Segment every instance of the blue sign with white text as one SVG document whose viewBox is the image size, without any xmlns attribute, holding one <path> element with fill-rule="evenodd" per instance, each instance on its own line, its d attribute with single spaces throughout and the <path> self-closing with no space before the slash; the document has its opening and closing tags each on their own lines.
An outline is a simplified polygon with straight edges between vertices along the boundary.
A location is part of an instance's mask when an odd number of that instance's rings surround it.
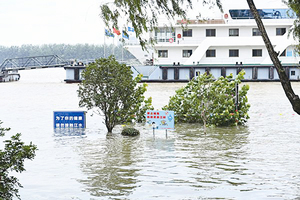
<svg viewBox="0 0 300 200">
<path fill-rule="evenodd" d="M 86 128 L 86 112 L 84 111 L 54 111 L 54 128 Z"/>
</svg>

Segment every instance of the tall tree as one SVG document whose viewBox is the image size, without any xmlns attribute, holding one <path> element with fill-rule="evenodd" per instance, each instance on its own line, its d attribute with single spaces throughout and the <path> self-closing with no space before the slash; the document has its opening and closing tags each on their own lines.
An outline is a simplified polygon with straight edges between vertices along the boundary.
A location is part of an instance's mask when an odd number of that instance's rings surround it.
<svg viewBox="0 0 300 200">
<path fill-rule="evenodd" d="M 111 7 L 108 3 L 101 6 L 101 11 L 102 17 L 108 27 L 118 27 L 118 21 L 121 16 L 126 15 L 127 17 L 127 22 L 133 26 L 136 33 L 136 37 L 140 39 L 140 44 L 144 49 L 148 41 L 152 44 L 156 41 L 143 39 L 141 35 L 145 32 L 154 31 L 158 24 L 158 20 L 157 16 L 163 14 L 169 19 L 174 19 L 176 16 L 185 19 L 187 13 L 185 9 L 186 6 L 192 8 L 192 0 L 159 0 L 155 1 L 141 0 L 132 1 L 130 0 L 114 0 L 115 7 Z M 262 21 L 253 1 L 254 0 L 247 0 L 249 7 L 252 12 L 265 44 L 274 66 L 278 73 L 283 89 L 295 112 L 300 115 L 300 101 L 299 96 L 294 93 L 290 82 L 278 58 L 278 54 L 275 52 L 271 42 L 267 34 Z M 218 6 L 222 10 L 221 0 L 203 0 L 203 4 L 213 4 Z M 289 0 L 289 2 L 293 2 L 299 7 L 297 0 Z"/>
<path fill-rule="evenodd" d="M 141 79 L 141 75 L 133 79 L 131 67 L 118 63 L 114 57 L 110 56 L 111 57 L 98 59 L 95 63 L 90 64 L 84 71 L 82 75 L 84 80 L 79 84 L 78 95 L 80 99 L 79 105 L 88 109 L 97 108 L 96 113 L 100 115 L 104 115 L 105 124 L 109 133 L 111 133 L 116 124 L 130 121 L 132 119 L 139 121 L 141 121 L 146 110 L 151 108 L 151 98 L 146 100 L 144 96 L 147 86 L 146 84 L 138 85 Z"/>
</svg>

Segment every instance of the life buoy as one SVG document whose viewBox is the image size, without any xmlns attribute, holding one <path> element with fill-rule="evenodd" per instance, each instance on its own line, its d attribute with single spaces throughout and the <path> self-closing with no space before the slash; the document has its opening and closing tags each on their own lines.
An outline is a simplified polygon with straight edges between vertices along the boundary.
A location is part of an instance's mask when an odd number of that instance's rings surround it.
<svg viewBox="0 0 300 200">
<path fill-rule="evenodd" d="M 275 16 L 277 18 L 281 17 L 281 13 L 278 11 L 277 11 L 272 15 Z"/>
<path fill-rule="evenodd" d="M 228 14 L 226 14 L 228 13 L 224 14 L 224 18 L 227 19 L 228 19 Z"/>
<path fill-rule="evenodd" d="M 170 43 L 173 43 L 174 41 L 173 37 L 172 39 L 171 37 L 169 40 Z"/>
<path fill-rule="evenodd" d="M 181 22 L 182 24 L 186 24 L 188 22 L 186 20 L 182 19 Z"/>
</svg>

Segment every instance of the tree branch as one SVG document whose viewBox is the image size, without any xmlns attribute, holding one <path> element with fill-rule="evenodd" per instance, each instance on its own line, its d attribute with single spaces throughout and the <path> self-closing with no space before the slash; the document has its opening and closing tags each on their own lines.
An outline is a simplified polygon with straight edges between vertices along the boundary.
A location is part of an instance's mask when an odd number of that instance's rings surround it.
<svg viewBox="0 0 300 200">
<path fill-rule="evenodd" d="M 253 1 L 254 0 L 247 0 L 247 2 L 256 22 L 259 30 L 261 32 L 262 36 L 264 42 L 270 57 L 273 63 L 273 64 L 277 71 L 280 79 L 281 84 L 286 95 L 292 105 L 293 109 L 296 113 L 300 115 L 300 101 L 299 96 L 295 94 L 293 90 L 289 79 L 287 75 L 278 58 L 278 54 L 275 52 L 272 44 L 268 36 L 262 21 Z"/>
</svg>

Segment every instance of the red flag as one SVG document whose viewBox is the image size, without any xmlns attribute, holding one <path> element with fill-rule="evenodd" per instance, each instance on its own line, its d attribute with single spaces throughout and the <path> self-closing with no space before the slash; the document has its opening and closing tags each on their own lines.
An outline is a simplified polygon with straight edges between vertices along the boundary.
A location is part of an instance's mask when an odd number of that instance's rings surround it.
<svg viewBox="0 0 300 200">
<path fill-rule="evenodd" d="M 113 27 L 113 32 L 117 34 L 118 35 L 122 34 L 120 32 L 120 31 L 114 28 Z"/>
</svg>

